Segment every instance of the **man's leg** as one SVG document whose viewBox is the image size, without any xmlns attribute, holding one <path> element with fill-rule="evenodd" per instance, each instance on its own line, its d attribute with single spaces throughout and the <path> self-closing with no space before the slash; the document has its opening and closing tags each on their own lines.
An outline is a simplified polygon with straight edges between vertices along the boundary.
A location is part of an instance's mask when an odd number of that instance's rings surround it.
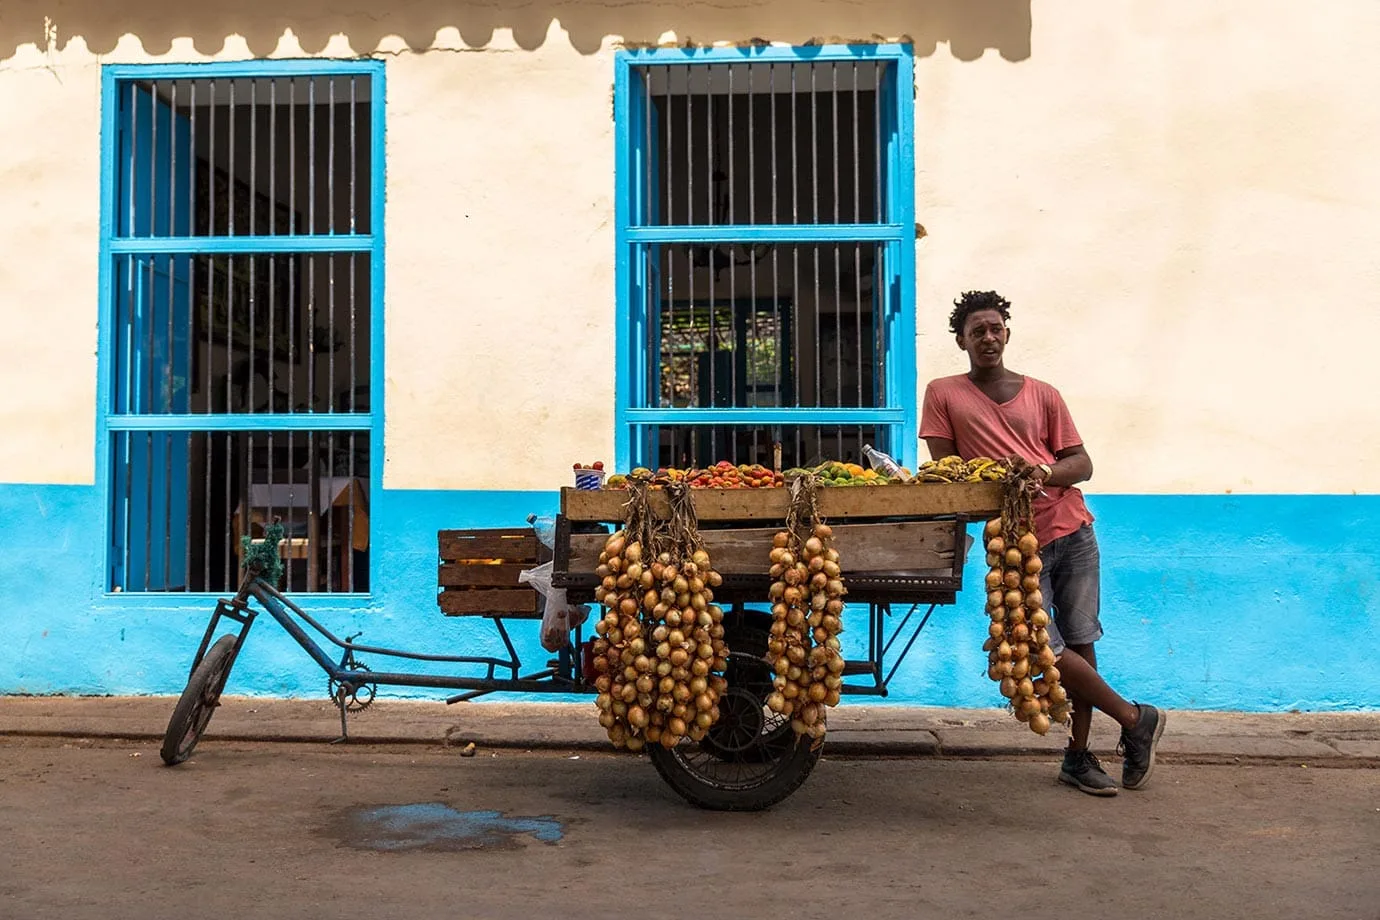
<svg viewBox="0 0 1380 920">
<path fill-rule="evenodd" d="M 1133 728 L 1139 719 L 1138 707 L 1123 698 L 1105 682 L 1097 671 L 1094 645 L 1090 644 L 1068 645 L 1057 661 L 1061 681 L 1074 705 L 1071 730 L 1072 736 L 1069 747 L 1076 750 L 1087 748 L 1093 709 L 1100 709 L 1117 721 L 1124 728 Z"/>
</svg>

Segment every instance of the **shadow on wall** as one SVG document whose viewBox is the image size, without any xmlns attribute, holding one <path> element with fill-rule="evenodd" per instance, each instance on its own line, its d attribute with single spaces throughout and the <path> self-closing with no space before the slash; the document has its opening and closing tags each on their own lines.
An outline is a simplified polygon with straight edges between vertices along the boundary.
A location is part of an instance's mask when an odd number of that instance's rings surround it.
<svg viewBox="0 0 1380 920">
<path fill-rule="evenodd" d="M 499 30 L 510 30 L 519 48 L 533 51 L 545 43 L 553 20 L 569 35 L 572 46 L 582 54 L 596 53 L 609 37 L 625 46 L 656 44 L 669 32 L 681 43 L 704 45 L 720 42 L 749 43 L 758 38 L 798 43 L 906 38 L 921 57 L 931 55 L 943 43 L 958 60 L 974 60 L 991 48 L 1010 61 L 1030 57 L 1031 0 L 774 0 L 770 2 L 720 2 L 621 0 L 555 2 L 399 0 L 387 4 L 314 0 L 245 0 L 235 3 L 188 3 L 183 0 L 8 0 L 0 5 L 0 62 L 26 45 L 60 50 L 78 36 L 96 54 L 110 53 L 125 34 L 138 37 L 147 55 L 166 55 L 175 39 L 191 38 L 198 54 L 217 55 L 232 35 L 242 36 L 255 56 L 273 54 L 285 30 L 291 30 L 307 53 L 319 53 L 333 36 L 344 35 L 357 53 L 372 54 L 385 40 L 418 51 L 433 47 L 441 30 L 455 29 L 467 47 L 486 48 Z"/>
</svg>

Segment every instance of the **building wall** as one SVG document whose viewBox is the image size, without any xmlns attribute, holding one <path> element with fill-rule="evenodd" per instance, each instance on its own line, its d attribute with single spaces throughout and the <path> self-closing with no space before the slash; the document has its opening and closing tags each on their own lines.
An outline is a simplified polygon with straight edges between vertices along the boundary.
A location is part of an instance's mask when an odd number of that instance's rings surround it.
<svg viewBox="0 0 1380 920">
<path fill-rule="evenodd" d="M 104 537 L 95 470 L 100 64 L 370 54 L 387 60 L 385 467 L 372 501 L 377 589 L 366 602 L 312 601 L 331 623 L 385 643 L 470 650 L 494 643 L 485 625 L 444 621 L 433 604 L 437 528 L 511 525 L 552 508 L 573 460 L 613 459 L 613 53 L 624 44 L 910 40 L 915 49 L 919 301 L 916 305 L 920 382 L 965 367 L 945 327 L 950 301 L 963 289 L 996 287 L 1013 301 L 1011 366 L 1055 383 L 1066 395 L 1098 469 L 1088 489 L 1104 551 L 1104 667 L 1127 694 L 1176 706 L 1254 709 L 1380 708 L 1380 686 L 1365 641 L 1380 622 L 1379 552 L 1371 538 L 1380 519 L 1380 440 L 1371 403 L 1380 375 L 1366 350 L 1380 328 L 1380 290 L 1373 255 L 1380 243 L 1380 113 L 1368 98 L 1380 75 L 1370 44 L 1380 9 L 1360 0 L 1312 8 L 1281 2 L 1128 4 L 820 2 L 485 5 L 398 3 L 381 22 L 371 7 L 253 0 L 221 13 L 148 0 L 120 5 L 13 0 L 0 10 L 0 177 L 10 217 L 0 225 L 0 308 L 6 321 L 0 352 L 0 584 L 0 692 L 176 692 L 205 620 L 198 599 L 104 595 L 100 581 Z M 941 612 L 896 681 L 893 701 L 991 706 L 1000 700 L 982 673 L 980 595 Z M 261 625 L 232 680 L 240 692 L 319 695 L 325 684 L 306 659 Z M 544 661 L 532 635 L 522 649 Z"/>
</svg>

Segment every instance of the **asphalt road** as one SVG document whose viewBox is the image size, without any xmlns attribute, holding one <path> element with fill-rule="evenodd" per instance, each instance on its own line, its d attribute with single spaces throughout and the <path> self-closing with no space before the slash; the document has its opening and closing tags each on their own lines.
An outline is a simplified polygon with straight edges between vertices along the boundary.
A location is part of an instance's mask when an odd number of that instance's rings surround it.
<svg viewBox="0 0 1380 920">
<path fill-rule="evenodd" d="M 799 793 L 765 814 L 710 814 L 682 804 L 643 759 L 587 754 L 488 752 L 463 760 L 454 749 L 205 742 L 187 765 L 163 768 L 152 743 L 3 738 L 0 742 L 0 822 L 6 849 L 0 864 L 0 916 L 10 920 L 374 917 L 387 918 L 790 918 L 1072 916 L 1087 918 L 1261 918 L 1375 920 L 1380 917 L 1380 770 L 1291 766 L 1215 767 L 1160 765 L 1150 790 L 1101 801 L 1056 785 L 1053 764 L 1026 761 L 824 760 Z"/>
</svg>

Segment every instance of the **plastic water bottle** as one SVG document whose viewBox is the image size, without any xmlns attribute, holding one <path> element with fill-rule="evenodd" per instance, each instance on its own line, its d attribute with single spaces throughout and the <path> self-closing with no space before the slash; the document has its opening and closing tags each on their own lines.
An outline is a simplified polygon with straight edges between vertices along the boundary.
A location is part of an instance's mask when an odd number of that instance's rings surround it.
<svg viewBox="0 0 1380 920">
<path fill-rule="evenodd" d="M 890 456 L 873 448 L 871 444 L 864 444 L 863 453 L 871 467 L 890 477 L 904 477 L 904 472 L 899 464 Z"/>
</svg>

